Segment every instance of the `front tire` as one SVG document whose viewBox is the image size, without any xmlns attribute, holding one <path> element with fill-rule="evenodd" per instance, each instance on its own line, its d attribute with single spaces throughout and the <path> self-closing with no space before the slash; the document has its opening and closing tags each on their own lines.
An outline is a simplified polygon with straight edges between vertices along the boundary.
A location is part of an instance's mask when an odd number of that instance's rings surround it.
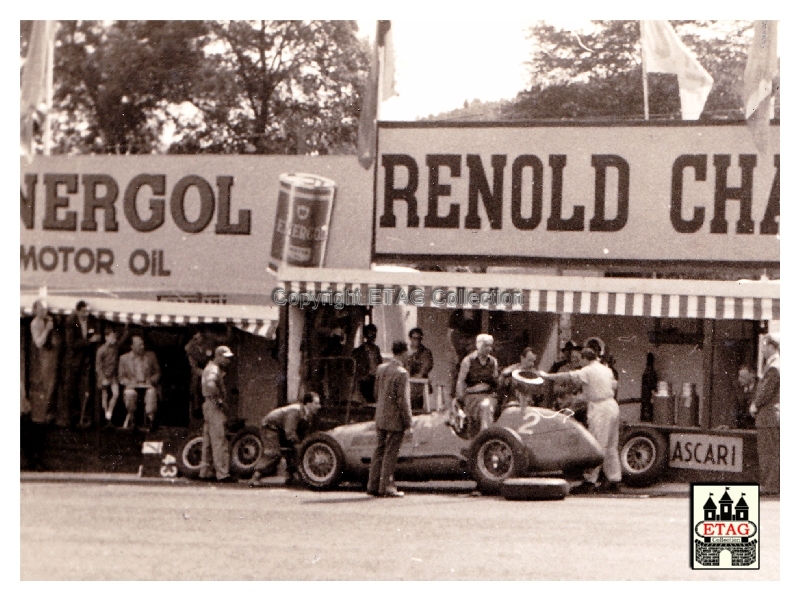
<svg viewBox="0 0 800 600">
<path fill-rule="evenodd" d="M 620 452 L 620 459 L 623 476 L 626 484 L 638 487 L 647 485 L 658 479 L 666 467 L 668 455 L 667 442 L 663 434 L 658 431 L 643 428 L 633 430 L 626 433 L 622 440 Z"/>
<path fill-rule="evenodd" d="M 263 450 L 263 445 L 258 428 L 252 427 L 244 427 L 235 434 L 231 442 L 231 472 L 239 477 L 249 477 L 253 474 L 257 460 L 261 457 Z"/>
<path fill-rule="evenodd" d="M 489 428 L 480 433 L 473 442 L 470 463 L 470 471 L 477 484 L 478 490 L 486 494 L 499 494 L 506 479 L 517 477 L 526 472 L 528 464 L 528 456 L 526 448 L 514 435 L 505 429 L 495 428 Z"/>
<path fill-rule="evenodd" d="M 340 445 L 334 438 L 327 434 L 317 433 L 306 439 L 301 447 L 299 459 L 299 471 L 304 482 L 310 487 L 317 490 L 327 490 L 336 487 L 343 477 L 344 471 L 344 455 Z"/>
</svg>

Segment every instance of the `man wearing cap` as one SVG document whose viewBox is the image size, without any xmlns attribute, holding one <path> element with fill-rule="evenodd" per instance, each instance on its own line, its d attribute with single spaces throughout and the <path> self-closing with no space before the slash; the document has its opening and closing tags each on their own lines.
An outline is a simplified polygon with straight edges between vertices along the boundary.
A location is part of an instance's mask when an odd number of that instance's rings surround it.
<svg viewBox="0 0 800 600">
<path fill-rule="evenodd" d="M 314 392 L 306 392 L 301 403 L 294 403 L 274 409 L 265 416 L 261 423 L 261 436 L 263 447 L 263 453 L 256 463 L 254 472 L 249 484 L 253 487 L 259 485 L 263 472 L 272 472 L 281 460 L 281 447 L 289 449 L 286 456 L 286 465 L 287 473 L 285 482 L 288 486 L 293 482 L 294 476 L 297 472 L 297 447 L 305 436 L 308 430 L 308 426 L 321 407 L 320 396 Z"/>
<path fill-rule="evenodd" d="M 226 483 L 237 481 L 230 474 L 230 452 L 225 432 L 226 416 L 225 412 L 227 395 L 224 380 L 225 370 L 234 354 L 227 346 L 219 346 L 215 349 L 213 357 L 204 368 L 201 380 L 201 388 L 204 399 L 203 410 L 204 421 L 202 450 L 200 470 L 199 476 L 203 479 L 212 479 L 211 465 L 213 465 L 217 481 Z"/>
<path fill-rule="evenodd" d="M 764 337 L 762 350 L 765 361 L 764 375 L 757 387 L 754 399 L 750 406 L 750 412 L 755 418 L 755 424 L 757 431 L 757 447 L 759 466 L 759 483 L 764 494 L 778 495 L 780 490 L 780 430 L 779 411 L 780 389 L 780 333 L 769 333 Z"/>
</svg>

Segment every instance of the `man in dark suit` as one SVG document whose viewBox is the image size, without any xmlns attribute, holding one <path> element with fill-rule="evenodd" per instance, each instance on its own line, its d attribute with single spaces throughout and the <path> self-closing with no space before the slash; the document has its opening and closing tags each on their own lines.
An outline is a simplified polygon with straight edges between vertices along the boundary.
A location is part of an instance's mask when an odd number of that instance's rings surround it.
<svg viewBox="0 0 800 600">
<path fill-rule="evenodd" d="M 768 333 L 763 340 L 763 355 L 765 359 L 764 374 L 756 389 L 755 397 L 750 407 L 750 412 L 755 418 L 755 426 L 757 430 L 757 449 L 759 465 L 759 483 L 763 494 L 779 495 L 780 485 L 780 413 L 779 405 L 780 399 L 780 333 Z"/>
<path fill-rule="evenodd" d="M 355 363 L 355 381 L 358 383 L 359 391 L 366 402 L 371 404 L 376 401 L 374 393 L 377 368 L 383 361 L 379 347 L 375 342 L 377 335 L 377 327 L 373 324 L 368 324 L 363 327 L 363 334 L 364 340 L 362 344 L 351 353 Z"/>
<path fill-rule="evenodd" d="M 377 434 L 377 444 L 372 457 L 367 488 L 367 493 L 374 496 L 391 497 L 402 497 L 403 493 L 398 491 L 394 482 L 394 471 L 405 431 L 411 428 L 412 420 L 408 371 L 403 366 L 408 350 L 407 344 L 402 341 L 395 341 L 392 345 L 393 358 L 389 362 L 379 365 L 376 376 L 375 393 L 377 400 L 375 423 Z"/>
<path fill-rule="evenodd" d="M 79 427 L 88 427 L 94 418 L 93 390 L 90 379 L 94 368 L 93 348 L 101 339 L 96 323 L 90 316 L 87 303 L 82 300 L 77 302 L 75 310 L 65 321 L 64 394 L 58 414 L 58 425 L 67 426 L 77 420 Z M 79 413 L 80 419 L 76 418 Z"/>
</svg>

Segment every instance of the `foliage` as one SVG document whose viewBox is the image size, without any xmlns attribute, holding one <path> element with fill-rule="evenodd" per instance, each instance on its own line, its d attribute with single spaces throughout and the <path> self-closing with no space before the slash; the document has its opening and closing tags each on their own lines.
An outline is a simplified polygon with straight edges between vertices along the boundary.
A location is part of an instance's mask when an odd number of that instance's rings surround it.
<svg viewBox="0 0 800 600">
<path fill-rule="evenodd" d="M 357 26 L 351 21 L 109 21 L 60 21 L 55 51 L 54 82 L 54 153 L 143 153 L 160 152 L 187 153 L 354 153 L 360 103 L 369 57 L 368 46 L 356 37 Z M 26 54 L 31 22 L 21 21 L 20 57 Z"/>
<path fill-rule="evenodd" d="M 435 115 L 430 115 L 418 120 L 425 121 L 445 121 L 449 120 L 458 121 L 485 121 L 500 120 L 505 101 L 489 101 L 485 102 L 477 99 L 470 101 L 465 101 L 463 107 Z"/>
<path fill-rule="evenodd" d="M 516 99 L 503 108 L 503 119 L 566 118 L 642 118 L 644 109 L 639 21 L 593 21 L 594 29 L 580 34 L 558 28 L 543 22 L 530 27 L 529 37 L 535 44 L 529 64 L 532 88 L 519 93 Z M 715 80 L 702 117 L 741 117 L 740 89 L 752 32 L 752 21 L 672 21 L 677 33 Z M 648 77 L 650 115 L 656 118 L 680 118 L 680 106 L 677 77 L 671 74 L 650 73 Z"/>
<path fill-rule="evenodd" d="M 208 53 L 196 86 L 193 101 L 201 115 L 201 123 L 192 131 L 184 132 L 170 150 L 176 152 L 244 152 L 297 154 L 312 153 L 355 153 L 358 118 L 369 61 L 369 47 L 356 38 L 357 27 L 353 21 L 252 21 L 208 22 L 210 34 L 209 47 L 217 49 Z"/>
</svg>

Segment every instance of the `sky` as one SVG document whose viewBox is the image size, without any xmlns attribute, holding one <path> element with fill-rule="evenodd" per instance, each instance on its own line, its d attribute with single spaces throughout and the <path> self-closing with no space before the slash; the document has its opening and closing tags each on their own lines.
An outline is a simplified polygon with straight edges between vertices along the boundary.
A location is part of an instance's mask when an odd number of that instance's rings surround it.
<svg viewBox="0 0 800 600">
<path fill-rule="evenodd" d="M 484 101 L 510 100 L 531 84 L 528 69 L 524 63 L 530 59 L 534 41 L 526 39 L 526 31 L 535 21 L 511 18 L 471 20 L 453 19 L 424 20 L 392 19 L 396 67 L 395 76 L 397 95 L 382 104 L 379 116 L 381 120 L 410 120 L 461 108 L 465 101 L 477 99 Z M 589 20 L 568 19 L 566 13 L 545 19 L 550 24 L 580 33 L 592 26 Z M 375 32 L 375 20 L 357 20 L 360 36 L 373 40 Z M 711 16 L 703 15 L 696 18 L 726 18 L 721 12 Z M 607 18 L 620 18 L 614 15 L 603 15 Z"/>
<path fill-rule="evenodd" d="M 530 58 L 531 42 L 525 39 L 525 29 L 530 22 L 521 20 L 487 21 L 403 20 L 392 20 L 395 52 L 395 79 L 398 95 L 382 103 L 380 116 L 381 120 L 411 120 L 461 107 L 465 101 L 477 99 L 488 101 L 513 98 L 529 84 L 524 62 Z M 359 35 L 374 37 L 375 20 L 358 20 Z"/>
</svg>

